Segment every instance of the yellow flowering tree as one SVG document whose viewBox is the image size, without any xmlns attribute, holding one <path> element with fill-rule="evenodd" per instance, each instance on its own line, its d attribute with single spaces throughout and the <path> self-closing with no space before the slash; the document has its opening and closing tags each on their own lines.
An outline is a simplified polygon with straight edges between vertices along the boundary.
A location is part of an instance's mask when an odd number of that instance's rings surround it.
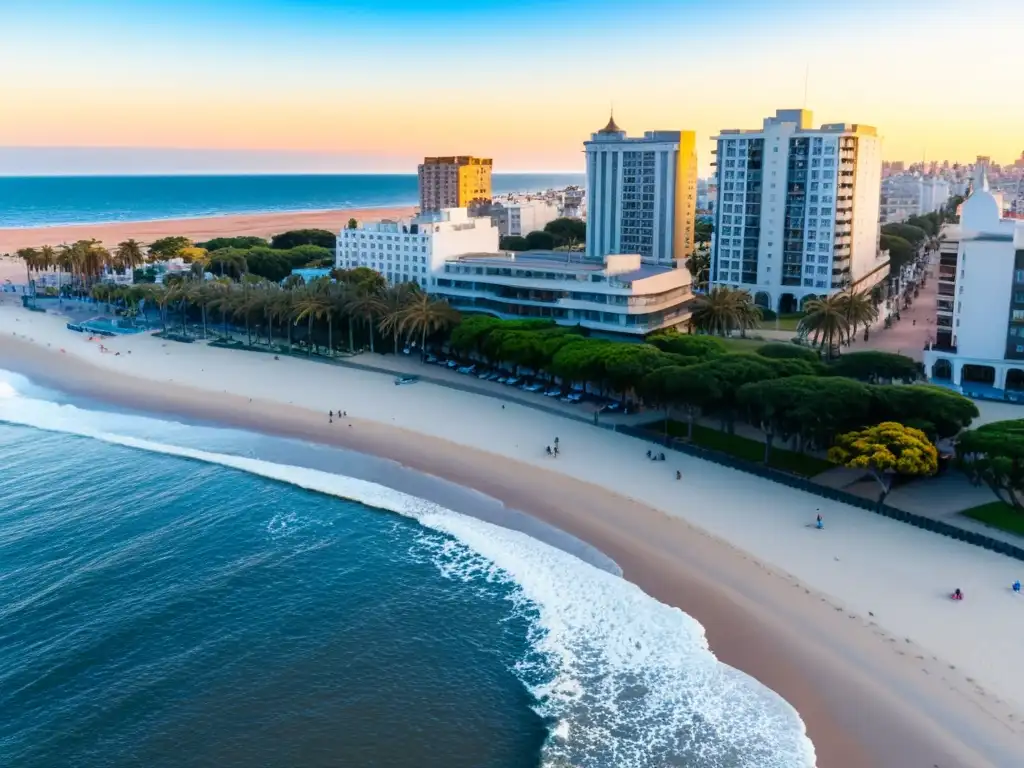
<svg viewBox="0 0 1024 768">
<path fill-rule="evenodd" d="M 840 435 L 828 453 L 829 460 L 847 467 L 868 470 L 880 485 L 882 491 L 877 503 L 882 503 L 891 489 L 892 481 L 896 475 L 911 476 L 928 476 L 936 473 L 938 466 L 938 452 L 923 431 L 895 422 L 884 422 L 875 426 Z"/>
</svg>

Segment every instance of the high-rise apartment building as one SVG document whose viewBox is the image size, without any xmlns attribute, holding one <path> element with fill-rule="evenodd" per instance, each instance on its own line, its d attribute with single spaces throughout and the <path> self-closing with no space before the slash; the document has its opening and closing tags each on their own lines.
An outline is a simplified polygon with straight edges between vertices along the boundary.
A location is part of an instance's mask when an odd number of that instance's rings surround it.
<svg viewBox="0 0 1024 768">
<path fill-rule="evenodd" d="M 492 195 L 491 179 L 492 169 L 492 159 L 469 156 L 450 156 L 446 157 L 427 157 L 418 167 L 420 210 L 425 213 L 455 208 L 471 209 L 490 202 Z"/>
<path fill-rule="evenodd" d="M 780 110 L 757 130 L 724 129 L 717 138 L 716 177 L 719 189 L 712 254 L 711 283 L 749 289 L 759 306 L 785 312 L 796 311 L 806 299 L 850 288 L 865 290 L 883 280 L 889 271 L 878 250 L 881 167 L 880 140 L 874 127 L 853 124 L 827 124 L 814 129 L 810 110 Z"/>
<path fill-rule="evenodd" d="M 585 143 L 587 170 L 587 254 L 594 259 L 610 254 L 640 254 L 645 262 L 666 265 L 684 261 L 694 251 L 694 225 L 697 177 L 696 134 L 688 131 L 647 131 L 642 138 L 628 138 L 613 119 Z"/>
</svg>

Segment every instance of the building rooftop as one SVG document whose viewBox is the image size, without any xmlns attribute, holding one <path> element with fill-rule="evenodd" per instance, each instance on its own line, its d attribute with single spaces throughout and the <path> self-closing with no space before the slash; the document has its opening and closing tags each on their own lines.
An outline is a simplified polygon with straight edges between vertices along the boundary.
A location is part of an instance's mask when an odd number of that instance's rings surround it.
<svg viewBox="0 0 1024 768">
<path fill-rule="evenodd" d="M 567 253 L 554 251 L 529 251 L 525 252 L 475 253 L 462 255 L 450 260 L 489 266 L 511 267 L 516 266 L 532 269 L 582 273 L 599 273 L 607 270 L 605 260 L 587 257 L 577 253 L 571 254 L 571 258 L 567 259 Z M 614 272 L 613 276 L 618 280 L 631 281 L 653 277 L 673 271 L 673 267 L 645 264 L 640 264 L 637 268 L 624 272 Z"/>
</svg>

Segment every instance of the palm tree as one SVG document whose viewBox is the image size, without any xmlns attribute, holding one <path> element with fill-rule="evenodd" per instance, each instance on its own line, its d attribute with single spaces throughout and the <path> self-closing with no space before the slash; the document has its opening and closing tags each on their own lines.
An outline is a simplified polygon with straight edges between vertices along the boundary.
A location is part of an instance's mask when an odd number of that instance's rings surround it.
<svg viewBox="0 0 1024 768">
<path fill-rule="evenodd" d="M 154 290 L 152 294 L 152 300 L 157 304 L 163 332 L 166 332 L 166 309 L 173 296 L 172 291 L 165 289 L 160 290 Z"/>
<path fill-rule="evenodd" d="M 323 318 L 330 310 L 330 303 L 329 296 L 323 291 L 318 289 L 318 286 L 313 285 L 303 288 L 294 306 L 295 316 L 294 320 L 296 324 L 305 318 L 308 324 L 307 331 L 307 356 L 311 356 L 313 345 L 313 338 L 312 329 L 314 320 Z"/>
<path fill-rule="evenodd" d="M 24 261 L 26 269 L 26 295 L 31 291 L 34 296 L 34 288 L 31 277 L 32 270 L 38 270 L 38 266 L 40 261 L 39 252 L 33 248 L 23 248 L 16 251 L 16 256 Z"/>
<path fill-rule="evenodd" d="M 685 266 L 690 273 L 693 281 L 693 287 L 698 290 L 706 290 L 710 272 L 710 254 L 708 250 L 699 248 L 685 261 Z"/>
<path fill-rule="evenodd" d="M 721 286 L 715 286 L 707 293 L 696 298 L 694 302 L 694 307 L 690 320 L 691 326 L 699 331 L 714 335 L 727 335 L 734 329 L 745 330 L 758 327 L 761 316 L 760 309 L 754 304 L 753 299 L 748 291 Z"/>
<path fill-rule="evenodd" d="M 388 287 L 377 296 L 377 317 L 379 318 L 377 328 L 383 334 L 390 334 L 393 339 L 394 354 L 398 355 L 398 342 L 403 318 L 402 314 L 407 306 L 415 290 L 413 284 L 406 283 Z"/>
<path fill-rule="evenodd" d="M 293 306 L 295 295 L 295 291 L 283 290 L 278 293 L 274 296 L 271 314 L 272 317 L 280 321 L 287 329 L 287 341 L 289 353 L 292 351 L 292 331 L 294 310 Z"/>
<path fill-rule="evenodd" d="M 446 301 L 434 298 L 425 293 L 415 293 L 403 311 L 400 332 L 419 335 L 421 340 L 420 348 L 421 358 L 425 356 L 425 344 L 427 335 L 453 326 L 459 322 L 459 313 L 451 307 Z"/>
<path fill-rule="evenodd" d="M 128 239 L 119 243 L 114 254 L 116 261 L 116 265 L 127 274 L 131 273 L 138 267 L 145 263 L 145 256 L 143 253 L 141 244 L 133 239 Z"/>
<path fill-rule="evenodd" d="M 835 294 L 821 298 L 809 300 L 805 306 L 805 313 L 797 328 L 803 336 L 812 336 L 814 342 L 823 347 L 827 346 L 826 356 L 829 360 L 834 356 L 837 346 L 845 337 L 849 329 L 849 324 L 845 311 L 845 300 L 842 294 Z"/>
<path fill-rule="evenodd" d="M 364 286 L 358 286 L 348 294 L 345 304 L 345 311 L 352 317 L 358 317 L 364 320 L 368 328 L 371 354 L 374 350 L 374 319 L 378 312 L 379 306 L 378 294 L 369 290 Z"/>
<path fill-rule="evenodd" d="M 241 283 L 241 291 L 235 291 L 231 304 L 233 317 L 243 316 L 245 320 L 248 346 L 252 347 L 251 316 L 259 308 L 261 301 L 257 287 L 260 281 L 250 276 L 245 276 Z"/>
<path fill-rule="evenodd" d="M 168 302 L 177 302 L 179 312 L 181 316 L 182 335 L 187 335 L 187 307 L 189 303 L 195 296 L 195 291 L 197 287 L 193 282 L 187 279 L 176 280 L 169 290 Z"/>
<path fill-rule="evenodd" d="M 848 326 L 847 345 L 851 343 L 860 326 L 867 327 L 878 318 L 878 311 L 870 292 L 866 290 L 858 292 L 845 292 L 840 295 L 840 301 Z"/>
</svg>

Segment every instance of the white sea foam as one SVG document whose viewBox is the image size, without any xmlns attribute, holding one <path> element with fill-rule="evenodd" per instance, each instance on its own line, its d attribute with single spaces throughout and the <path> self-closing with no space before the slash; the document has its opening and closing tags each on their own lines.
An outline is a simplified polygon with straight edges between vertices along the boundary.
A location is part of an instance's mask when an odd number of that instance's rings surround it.
<svg viewBox="0 0 1024 768">
<path fill-rule="evenodd" d="M 516 608 L 531 619 L 531 653 L 515 670 L 538 700 L 537 710 L 548 720 L 550 736 L 544 750 L 546 766 L 613 766 L 619 768 L 650 766 L 700 766 L 704 768 L 802 768 L 815 765 L 814 751 L 797 712 L 777 694 L 737 670 L 718 662 L 708 647 L 702 626 L 688 615 L 654 600 L 632 584 L 519 532 L 498 527 L 380 485 L 321 471 L 171 445 L 99 429 L 101 414 L 17 395 L 21 381 L 0 375 L 0 420 L 47 430 L 70 433 L 128 447 L 212 463 L 399 513 L 452 538 L 430 537 L 433 558 L 445 576 L 468 581 L 501 581 L 511 584 Z M 282 517 L 274 532 L 287 531 L 288 520 Z"/>
</svg>

